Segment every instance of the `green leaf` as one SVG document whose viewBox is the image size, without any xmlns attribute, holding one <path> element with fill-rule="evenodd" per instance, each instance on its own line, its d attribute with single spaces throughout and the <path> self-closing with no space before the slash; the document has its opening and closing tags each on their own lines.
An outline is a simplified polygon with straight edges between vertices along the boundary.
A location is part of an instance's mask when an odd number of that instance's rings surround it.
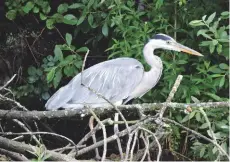
<svg viewBox="0 0 230 162">
<path fill-rule="evenodd" d="M 222 88 L 225 82 L 225 76 L 223 76 L 223 78 L 222 76 L 219 84 L 219 88 Z"/>
<path fill-rule="evenodd" d="M 47 20 L 46 21 L 46 27 L 49 29 L 53 29 L 54 27 L 53 23 L 54 25 L 54 20 L 53 19 L 49 19 Z"/>
<path fill-rule="evenodd" d="M 28 73 L 29 75 L 34 76 L 36 75 L 36 71 L 37 71 L 35 67 L 34 66 L 30 66 L 27 71 L 28 71 Z"/>
<path fill-rule="evenodd" d="M 188 24 L 195 27 L 196 26 L 200 26 L 205 25 L 202 20 L 194 20 L 192 21 Z"/>
<path fill-rule="evenodd" d="M 36 5 L 33 9 L 34 14 L 35 13 L 39 13 L 39 9 Z"/>
<path fill-rule="evenodd" d="M 224 70 L 228 70 L 229 68 L 230 67 L 226 64 L 224 63 L 220 63 L 222 64 L 219 64 L 219 67 Z"/>
<path fill-rule="evenodd" d="M 199 32 L 198 30 L 197 37 L 199 33 L 199 35 L 201 35 L 206 38 L 211 39 L 212 39 L 210 36 L 203 31 L 200 30 Z"/>
<path fill-rule="evenodd" d="M 88 17 L 88 22 L 92 28 L 93 25 L 93 15 L 91 13 Z"/>
<path fill-rule="evenodd" d="M 70 46 L 72 41 L 72 35 L 68 33 L 67 32 L 65 38 L 68 46 Z"/>
<path fill-rule="evenodd" d="M 53 80 L 54 89 L 55 87 L 56 89 L 59 84 L 62 78 L 62 71 L 60 68 L 55 74 L 55 76 Z"/>
<path fill-rule="evenodd" d="M 71 5 L 70 4 L 69 9 L 74 9 L 83 8 L 85 6 L 83 4 L 79 3 L 75 3 Z"/>
<path fill-rule="evenodd" d="M 197 36 L 204 34 L 207 34 L 205 33 L 209 31 L 206 29 L 202 29 L 197 32 Z"/>
<path fill-rule="evenodd" d="M 186 64 L 188 62 L 185 60 L 179 60 L 178 59 L 177 64 Z"/>
<path fill-rule="evenodd" d="M 52 81 L 53 80 L 56 68 L 57 67 L 55 67 L 51 69 L 47 75 L 47 81 L 48 83 Z"/>
<path fill-rule="evenodd" d="M 200 151 L 200 158 L 204 156 L 205 150 L 206 148 L 203 146 Z"/>
<path fill-rule="evenodd" d="M 224 19 L 229 19 L 230 13 L 229 11 L 225 11 L 221 13 L 221 18 Z"/>
<path fill-rule="evenodd" d="M 213 38 L 212 43 L 214 46 L 218 44 L 218 41 L 214 39 Z"/>
<path fill-rule="evenodd" d="M 77 23 L 77 25 L 80 25 L 85 19 L 85 15 L 82 15 L 79 19 Z"/>
<path fill-rule="evenodd" d="M 210 44 L 209 47 L 210 53 L 213 53 L 215 49 L 215 46 L 212 44 Z"/>
<path fill-rule="evenodd" d="M 73 61 L 76 57 L 76 55 L 68 55 L 67 58 L 66 56 L 64 60 L 68 62 L 69 62 Z"/>
<path fill-rule="evenodd" d="M 37 68 L 36 73 L 38 76 L 42 76 L 43 75 L 43 71 L 40 69 L 38 69 Z"/>
<path fill-rule="evenodd" d="M 212 153 L 215 154 L 218 149 L 215 145 L 213 149 L 212 148 Z"/>
<path fill-rule="evenodd" d="M 37 81 L 37 77 L 35 76 L 29 76 L 28 78 L 28 82 L 31 83 L 31 84 L 36 82 Z"/>
<path fill-rule="evenodd" d="M 182 123 L 183 123 L 189 120 L 189 115 L 191 114 L 189 114 L 185 116 L 181 122 Z"/>
<path fill-rule="evenodd" d="M 72 76 L 74 76 L 76 71 L 76 68 L 73 66 L 67 66 L 65 67 L 64 68 L 64 74 L 69 77 Z"/>
<path fill-rule="evenodd" d="M 93 5 L 95 0 L 89 0 L 87 7 L 88 9 Z"/>
<path fill-rule="evenodd" d="M 219 55 L 222 51 L 222 45 L 220 44 L 217 45 L 217 51 Z"/>
<path fill-rule="evenodd" d="M 207 16 L 208 15 L 204 15 L 202 18 L 203 21 L 205 21 L 205 20 Z"/>
<path fill-rule="evenodd" d="M 198 45 L 203 46 L 208 46 L 213 43 L 212 42 L 212 41 L 203 41 Z"/>
<path fill-rule="evenodd" d="M 106 38 L 108 35 L 108 27 L 107 23 L 104 23 L 103 27 L 102 28 L 102 33 Z"/>
<path fill-rule="evenodd" d="M 46 20 L 47 18 L 47 16 L 40 12 L 39 15 L 41 20 Z"/>
<path fill-rule="evenodd" d="M 192 111 L 189 115 L 189 119 L 192 119 L 196 113 L 196 111 Z"/>
<path fill-rule="evenodd" d="M 210 15 L 206 21 L 206 22 L 208 25 L 212 22 L 216 15 L 216 12 L 214 12 L 214 13 Z"/>
<path fill-rule="evenodd" d="M 43 94 L 42 92 L 42 99 L 47 100 L 51 97 L 50 96 L 48 92 L 44 92 Z"/>
<path fill-rule="evenodd" d="M 224 142 L 220 145 L 225 152 L 228 152 L 228 149 L 227 142 Z"/>
<path fill-rule="evenodd" d="M 62 21 L 66 24 L 72 25 L 76 25 L 78 21 L 76 17 L 75 16 L 71 14 L 68 14 L 64 16 L 64 21 Z"/>
<path fill-rule="evenodd" d="M 59 13 L 56 13 L 50 17 L 56 21 L 54 22 L 61 23 L 62 23 L 64 18 L 63 15 L 62 15 Z"/>
<path fill-rule="evenodd" d="M 74 63 L 75 67 L 79 69 L 82 68 L 82 63 L 84 62 L 80 61 L 75 61 Z"/>
<path fill-rule="evenodd" d="M 34 7 L 34 3 L 30 1 L 28 2 L 27 2 L 25 6 L 22 8 L 25 13 L 29 13 L 33 8 Z"/>
<path fill-rule="evenodd" d="M 222 70 L 219 68 L 215 66 L 211 66 L 208 70 L 210 72 L 218 74 L 222 73 Z"/>
<path fill-rule="evenodd" d="M 230 12 L 229 11 L 225 11 L 220 14 L 223 16 L 229 16 L 230 14 Z"/>
<path fill-rule="evenodd" d="M 75 52 L 87 52 L 88 50 L 88 48 L 86 47 L 82 47 L 76 50 L 78 51 Z"/>
<path fill-rule="evenodd" d="M 221 98 L 215 94 L 207 92 L 204 94 L 212 98 L 217 101 L 221 101 Z"/>
<path fill-rule="evenodd" d="M 6 17 L 10 20 L 14 20 L 16 18 L 17 12 L 16 10 L 11 10 L 6 13 Z"/>
<path fill-rule="evenodd" d="M 68 7 L 69 7 L 67 3 L 62 3 L 64 4 L 60 4 L 58 7 L 58 13 L 62 14 L 68 11 Z"/>
<path fill-rule="evenodd" d="M 63 59 L 63 54 L 59 46 L 56 45 L 54 50 L 55 58 L 56 59 L 60 61 L 64 60 Z"/>
<path fill-rule="evenodd" d="M 197 112 L 195 117 L 196 117 L 197 122 L 198 121 L 201 121 L 201 116 L 199 112 Z"/>
<path fill-rule="evenodd" d="M 206 123 L 202 124 L 199 128 L 199 129 L 203 129 L 208 128 L 209 125 L 207 124 L 209 123 Z"/>
</svg>

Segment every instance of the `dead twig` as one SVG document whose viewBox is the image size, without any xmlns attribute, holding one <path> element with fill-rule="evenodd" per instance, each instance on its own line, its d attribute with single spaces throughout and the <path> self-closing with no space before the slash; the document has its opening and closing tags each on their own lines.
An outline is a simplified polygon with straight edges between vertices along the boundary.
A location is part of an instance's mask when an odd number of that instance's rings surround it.
<svg viewBox="0 0 230 162">
<path fill-rule="evenodd" d="M 140 161 L 143 162 L 145 158 L 147 153 L 149 150 L 149 144 L 145 138 L 144 135 L 144 131 L 143 133 L 142 131 L 140 136 L 143 141 L 145 145 L 145 150 L 143 155 Z M 148 141 L 149 141 L 149 140 L 148 139 Z"/>
<path fill-rule="evenodd" d="M 45 26 L 41 31 L 39 35 L 36 37 L 31 46 L 33 47 L 37 40 L 39 39 L 46 28 Z"/>
<path fill-rule="evenodd" d="M 91 131 L 92 131 L 94 127 L 94 123 L 93 120 L 94 122 L 94 117 L 92 116 L 91 115 L 89 122 L 89 126 Z M 101 159 L 100 155 L 99 154 L 98 148 L 95 148 L 96 159 Z M 92 134 L 93 143 L 96 143 L 97 142 L 95 133 Z"/>
<path fill-rule="evenodd" d="M 117 141 L 118 148 L 120 156 L 120 159 L 123 160 L 123 153 L 121 143 L 119 136 L 116 141 Z M 118 124 L 114 124 L 114 134 L 117 135 L 119 131 Z M 117 122 L 119 119 L 119 114 L 117 113 L 115 113 L 114 120 L 114 122 Z"/>
<path fill-rule="evenodd" d="M 160 111 L 159 116 L 161 119 L 163 116 L 163 115 L 167 108 L 169 103 L 170 103 L 174 96 L 174 95 L 176 92 L 178 88 L 183 77 L 182 75 L 178 75 L 178 76 L 174 84 L 172 89 L 171 90 L 167 99 L 164 105 Z"/>
<path fill-rule="evenodd" d="M 104 141 L 103 139 L 104 145 L 103 152 L 101 160 L 102 162 L 105 161 L 107 150 L 107 140 L 106 142 L 107 136 L 105 126 L 100 120 L 97 116 L 91 109 L 89 109 L 91 108 L 86 105 L 88 109 L 93 116 L 96 120 L 102 129 L 103 133 L 103 135 Z"/>
<path fill-rule="evenodd" d="M 6 88 L 13 80 L 16 76 L 16 74 L 15 74 L 9 79 L 11 80 L 8 80 L 6 84 L 4 84 L 1 88 L 0 86 L 0 91 Z"/>
<path fill-rule="evenodd" d="M 56 136 L 62 138 L 66 140 L 72 144 L 77 151 L 77 147 L 74 142 L 70 139 L 62 135 L 56 134 L 57 133 L 45 132 L 22 132 L 18 133 L 8 132 L 0 132 L 0 135 L 8 136 L 15 135 L 38 135 L 36 134 L 43 135 L 49 135 Z"/>
<path fill-rule="evenodd" d="M 153 135 L 153 137 L 156 142 L 158 146 L 158 149 L 157 162 L 161 161 L 160 160 L 160 158 L 162 153 L 162 149 L 160 144 L 159 141 L 154 133 L 147 129 L 142 127 L 139 128 L 146 132 L 150 134 L 152 137 Z"/>
<path fill-rule="evenodd" d="M 138 135 L 138 134 L 139 126 L 135 132 L 133 142 L 130 153 L 130 161 L 132 161 L 133 157 L 133 153 L 135 148 Z"/>
<path fill-rule="evenodd" d="M 23 123 L 17 119 L 13 119 L 14 122 L 16 123 L 23 129 L 29 133 L 31 133 L 31 131 L 26 127 L 24 123 Z M 36 143 L 37 145 L 41 145 L 41 144 L 35 135 L 32 135 L 32 137 Z"/>
</svg>

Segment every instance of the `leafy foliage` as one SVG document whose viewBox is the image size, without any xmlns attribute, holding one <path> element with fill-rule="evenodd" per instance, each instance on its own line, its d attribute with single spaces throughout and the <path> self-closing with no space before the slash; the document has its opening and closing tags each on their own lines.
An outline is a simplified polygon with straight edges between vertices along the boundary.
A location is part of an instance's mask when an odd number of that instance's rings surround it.
<svg viewBox="0 0 230 162">
<path fill-rule="evenodd" d="M 47 100 L 50 96 L 49 92 L 47 91 L 52 87 L 57 88 L 60 83 L 62 78 L 66 76 L 67 77 L 72 77 L 76 75 L 80 70 L 82 65 L 82 59 L 78 53 L 85 52 L 89 49 L 86 47 L 82 47 L 78 49 L 77 50 L 75 46 L 71 45 L 72 41 L 72 35 L 68 33 L 66 35 L 66 44 L 60 45 L 56 45 L 54 49 L 54 56 L 50 55 L 49 55 L 42 60 L 43 63 L 42 63 L 41 67 L 36 68 L 33 66 L 29 66 L 28 71 L 27 84 L 22 86 L 18 87 L 16 91 L 17 97 L 26 96 L 30 94 L 41 95 L 44 100 Z M 63 56 L 65 55 L 62 53 L 66 53 L 67 56 Z M 69 54 L 70 52 L 74 54 Z M 46 75 L 46 80 L 45 78 Z"/>
</svg>

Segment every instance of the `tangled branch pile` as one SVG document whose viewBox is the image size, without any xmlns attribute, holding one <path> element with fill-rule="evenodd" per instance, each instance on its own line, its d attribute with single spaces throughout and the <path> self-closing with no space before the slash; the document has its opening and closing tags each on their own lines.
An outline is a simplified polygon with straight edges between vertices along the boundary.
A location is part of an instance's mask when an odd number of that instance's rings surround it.
<svg viewBox="0 0 230 162">
<path fill-rule="evenodd" d="M 55 160 L 70 161 L 82 159 L 86 160 L 92 158 L 88 156 L 90 152 L 94 151 L 95 160 L 99 160 L 103 161 L 108 160 L 140 161 L 149 160 L 147 161 L 155 160 L 160 161 L 162 153 L 162 142 L 171 132 L 169 123 L 176 125 L 212 144 L 216 147 L 220 156 L 222 155 L 229 159 L 228 155 L 222 147 L 218 143 L 214 132 L 210 129 L 213 138 L 209 138 L 201 134 L 196 131 L 186 127 L 175 121 L 163 117 L 164 113 L 168 107 L 175 108 L 179 108 L 179 110 L 191 113 L 198 108 L 205 115 L 203 108 L 210 108 L 227 107 L 229 103 L 227 102 L 201 103 L 190 104 L 170 103 L 183 77 L 179 75 L 165 103 L 157 104 L 125 105 L 117 107 L 111 103 L 111 107 L 92 109 L 86 105 L 84 110 L 66 110 L 42 112 L 43 111 L 29 111 L 18 102 L 3 95 L 0 95 L 0 100 L 8 105 L 8 110 L 0 110 L 1 125 L 0 149 L 0 153 L 4 155 L 11 160 L 21 160 L 25 161 L 34 158 L 38 160 Z M 51 131 L 39 131 L 42 125 L 48 126 L 43 121 L 55 119 L 65 119 L 82 118 L 90 115 L 89 124 L 90 131 L 84 135 L 85 136 L 76 143 L 71 139 L 63 135 L 52 132 L 52 129 L 48 129 Z M 67 142 L 62 147 L 56 148 L 50 148 L 44 144 L 45 138 L 46 136 L 50 136 L 53 138 L 60 138 Z M 139 113 L 139 120 L 127 120 L 124 115 L 124 111 L 132 111 L 135 110 Z M 9 120 L 16 124 L 20 128 L 18 132 L 15 132 L 13 128 L 4 127 L 4 120 Z M 113 120 L 109 114 L 109 118 L 102 120 L 98 117 L 108 114 L 115 111 L 114 118 Z M 109 150 L 108 145 L 109 143 L 113 143 L 117 145 L 117 149 Z M 108 128 L 113 126 L 113 134 L 108 136 Z M 103 139 L 98 138 L 98 132 L 102 132 Z M 119 125 L 126 126 L 121 130 L 119 129 Z M 3 90 L 10 81 L 0 89 Z M 35 127 L 36 131 L 31 128 L 31 124 Z M 94 126 L 94 120 L 98 123 Z M 92 139 L 93 143 L 89 143 L 90 139 Z M 128 140 L 123 141 L 125 136 Z M 210 123 L 207 117 L 207 123 L 210 124 Z M 27 139 L 29 135 L 30 140 Z"/>
</svg>

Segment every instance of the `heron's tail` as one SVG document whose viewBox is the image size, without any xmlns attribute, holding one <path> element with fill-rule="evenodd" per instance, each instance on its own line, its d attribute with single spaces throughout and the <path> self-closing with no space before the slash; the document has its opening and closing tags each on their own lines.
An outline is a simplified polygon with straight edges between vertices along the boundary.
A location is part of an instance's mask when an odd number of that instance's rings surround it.
<svg viewBox="0 0 230 162">
<path fill-rule="evenodd" d="M 67 85 L 61 88 L 49 99 L 45 105 L 46 109 L 49 110 L 58 110 L 56 109 L 60 108 L 68 102 L 70 101 L 73 95 L 74 91 L 72 89 L 71 91 L 71 86 L 69 85 Z"/>
</svg>

